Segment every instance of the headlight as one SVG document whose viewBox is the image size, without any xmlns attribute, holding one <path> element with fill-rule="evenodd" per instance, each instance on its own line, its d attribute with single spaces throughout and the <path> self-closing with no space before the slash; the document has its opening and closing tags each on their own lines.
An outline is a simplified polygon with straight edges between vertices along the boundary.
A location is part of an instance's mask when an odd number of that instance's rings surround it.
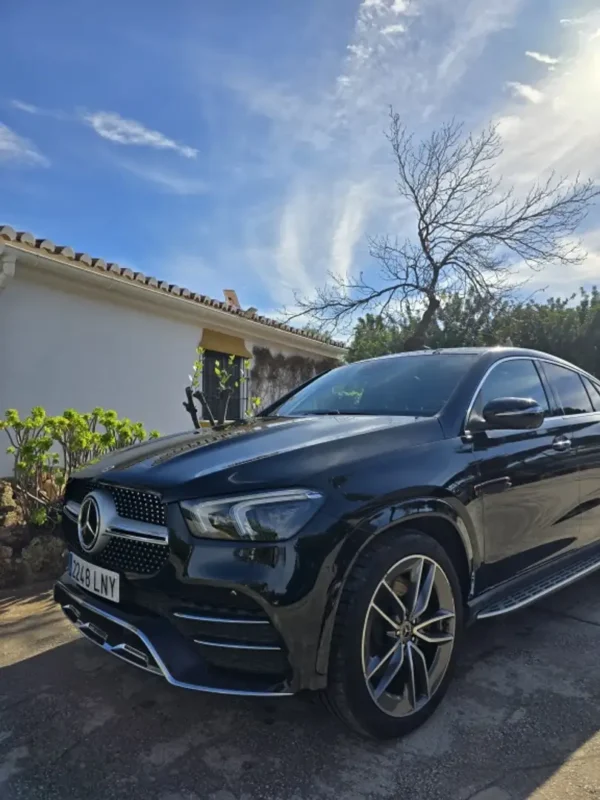
<svg viewBox="0 0 600 800">
<path fill-rule="evenodd" d="M 180 505 L 190 531 L 195 537 L 218 539 L 260 541 L 274 541 L 287 539 L 295 535 L 317 511 L 323 501 L 323 496 L 319 493 L 308 490 L 286 490 L 214 500 L 183 501 Z"/>
</svg>

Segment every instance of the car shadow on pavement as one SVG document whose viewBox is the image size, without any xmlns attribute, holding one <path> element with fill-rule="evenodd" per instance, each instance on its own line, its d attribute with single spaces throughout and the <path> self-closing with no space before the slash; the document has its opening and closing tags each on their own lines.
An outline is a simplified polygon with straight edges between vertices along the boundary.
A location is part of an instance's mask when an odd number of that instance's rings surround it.
<svg viewBox="0 0 600 800">
<path fill-rule="evenodd" d="M 404 740 L 385 744 L 361 740 L 348 733 L 310 697 L 264 700 L 198 694 L 172 688 L 160 679 L 118 661 L 79 637 L 43 596 L 28 604 L 28 616 L 14 614 L 8 601 L 0 609 L 0 747 L 0 797 L 4 800 L 51 798 L 154 800 L 284 800 L 421 798 L 447 800 L 586 797 L 600 786 L 600 577 L 594 576 L 524 611 L 475 626 L 467 631 L 453 686 L 435 715 L 423 728 Z"/>
</svg>

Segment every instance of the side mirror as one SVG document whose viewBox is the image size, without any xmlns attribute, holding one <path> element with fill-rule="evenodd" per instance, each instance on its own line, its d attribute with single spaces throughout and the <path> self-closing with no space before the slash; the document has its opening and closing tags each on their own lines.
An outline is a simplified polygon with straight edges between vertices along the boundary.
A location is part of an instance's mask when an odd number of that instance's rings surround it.
<svg viewBox="0 0 600 800">
<path fill-rule="evenodd" d="M 535 400 L 526 398 L 504 397 L 489 401 L 484 408 L 482 413 L 486 428 L 491 429 L 532 430 L 540 427 L 544 419 L 544 411 Z"/>
</svg>

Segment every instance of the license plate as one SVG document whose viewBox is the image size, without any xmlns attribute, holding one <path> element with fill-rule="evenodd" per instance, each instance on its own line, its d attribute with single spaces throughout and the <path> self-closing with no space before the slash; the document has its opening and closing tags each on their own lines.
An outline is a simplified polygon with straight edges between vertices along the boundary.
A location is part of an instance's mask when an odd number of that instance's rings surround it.
<svg viewBox="0 0 600 800">
<path fill-rule="evenodd" d="M 107 570 L 87 562 L 70 552 L 69 557 L 69 576 L 78 584 L 89 591 L 114 602 L 119 602 L 119 574 L 113 571 Z"/>
</svg>

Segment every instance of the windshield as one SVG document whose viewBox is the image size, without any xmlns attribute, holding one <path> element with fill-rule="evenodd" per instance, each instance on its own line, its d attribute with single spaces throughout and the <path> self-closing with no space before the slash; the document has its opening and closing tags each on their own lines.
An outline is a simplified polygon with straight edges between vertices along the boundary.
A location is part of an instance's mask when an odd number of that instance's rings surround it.
<svg viewBox="0 0 600 800">
<path fill-rule="evenodd" d="M 408 356 L 359 362 L 332 370 L 299 391 L 275 410 L 273 414 L 279 416 L 295 416 L 315 414 L 350 414 L 375 415 L 433 416 L 439 412 L 447 401 L 455 388 L 472 364 L 477 355 L 462 353 L 458 354 L 437 354 Z"/>
</svg>

